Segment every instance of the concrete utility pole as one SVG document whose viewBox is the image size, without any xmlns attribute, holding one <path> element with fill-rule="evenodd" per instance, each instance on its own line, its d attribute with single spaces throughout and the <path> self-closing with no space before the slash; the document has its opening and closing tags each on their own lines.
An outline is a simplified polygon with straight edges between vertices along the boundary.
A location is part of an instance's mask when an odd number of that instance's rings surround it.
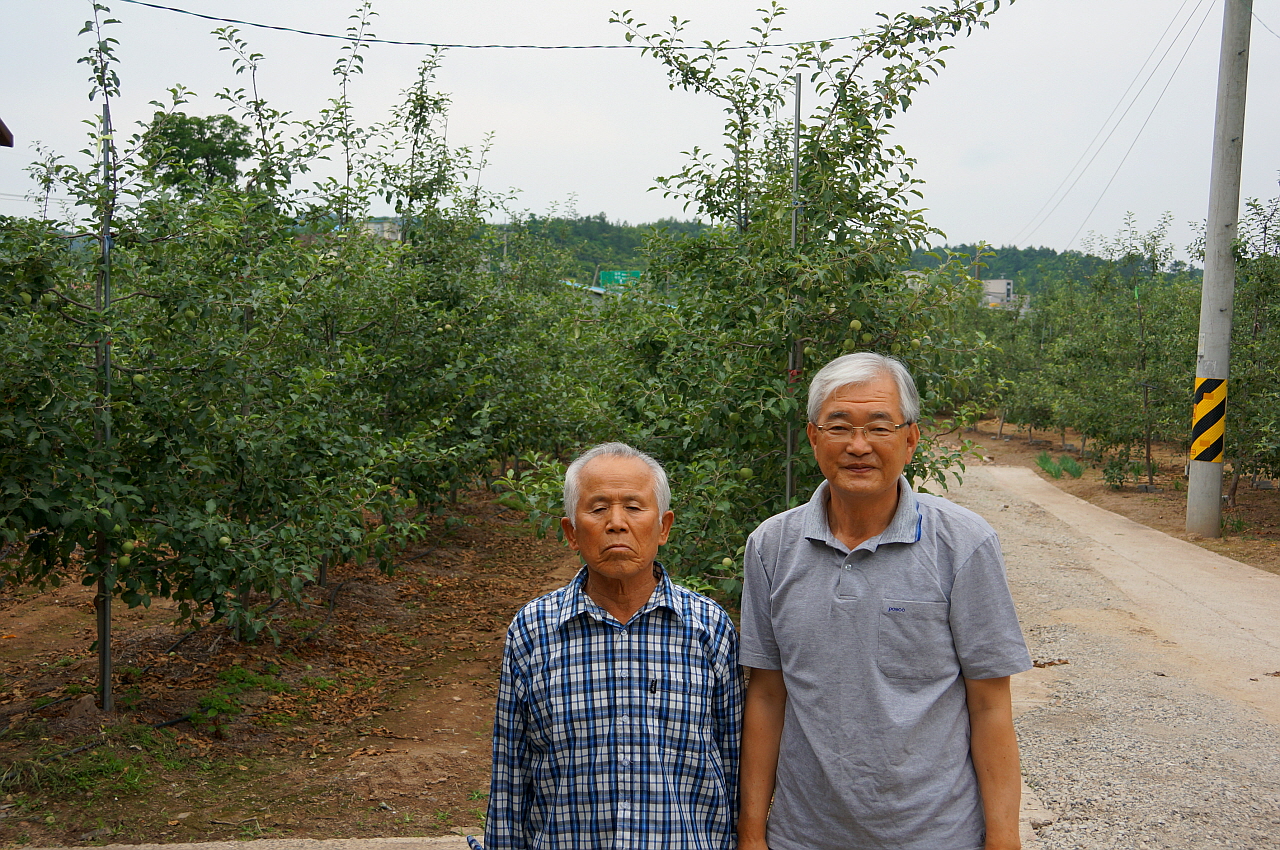
<svg viewBox="0 0 1280 850">
<path fill-rule="evenodd" d="M 1198 344 L 1188 492 L 1186 531 L 1211 538 L 1221 537 L 1222 497 L 1226 400 L 1232 323 L 1235 267 L 1232 245 L 1237 235 L 1248 63 L 1253 0 L 1225 0 L 1214 137 L 1205 259 Z"/>
</svg>

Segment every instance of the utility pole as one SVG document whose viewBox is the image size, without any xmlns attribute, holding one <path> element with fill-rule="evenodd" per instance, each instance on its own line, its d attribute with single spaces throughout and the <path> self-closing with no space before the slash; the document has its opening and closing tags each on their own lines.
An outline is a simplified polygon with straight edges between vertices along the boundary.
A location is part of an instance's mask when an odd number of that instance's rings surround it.
<svg viewBox="0 0 1280 850">
<path fill-rule="evenodd" d="M 96 556 L 102 571 L 99 575 L 94 602 L 96 618 L 100 708 L 105 714 L 115 711 L 112 688 L 113 666 L 111 644 L 112 595 L 114 587 L 114 574 L 107 536 L 103 531 L 97 531 Z M 108 98 L 104 95 L 101 123 L 103 210 L 100 238 L 101 261 L 94 305 L 99 313 L 99 321 L 107 322 L 112 300 L 111 283 L 111 229 L 115 195 L 113 164 L 113 132 Z M 97 347 L 98 387 L 102 399 L 98 435 L 104 458 L 112 440 L 110 412 L 112 357 L 111 340 L 106 330 L 101 330 Z"/>
<path fill-rule="evenodd" d="M 1213 539 L 1221 536 L 1222 497 L 1226 405 L 1235 277 L 1233 243 L 1237 235 L 1248 63 L 1253 0 L 1225 0 L 1212 157 L 1212 166 L 1194 396 L 1192 442 L 1190 455 L 1186 531 Z"/>
</svg>

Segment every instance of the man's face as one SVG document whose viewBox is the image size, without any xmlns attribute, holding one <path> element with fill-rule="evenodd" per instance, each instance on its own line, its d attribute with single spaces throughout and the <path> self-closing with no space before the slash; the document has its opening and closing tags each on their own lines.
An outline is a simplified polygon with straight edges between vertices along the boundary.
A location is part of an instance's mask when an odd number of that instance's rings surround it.
<svg viewBox="0 0 1280 850">
<path fill-rule="evenodd" d="M 884 500 L 897 500 L 897 480 L 914 453 L 919 440 L 919 429 L 915 423 L 898 430 L 891 438 L 878 441 L 868 440 L 863 431 L 855 431 L 853 440 L 833 440 L 811 423 L 807 427 L 808 436 L 820 468 L 835 496 L 872 504 Z M 864 426 L 878 423 L 896 425 L 903 421 L 897 386 L 891 377 L 883 376 L 865 384 L 840 386 L 824 401 L 817 424 L 828 425 Z"/>
<path fill-rule="evenodd" d="M 674 517 L 672 511 L 660 512 L 654 491 L 653 472 L 642 460 L 635 458 L 600 456 L 589 462 L 580 472 L 578 505 L 573 508 L 576 526 L 567 517 L 562 519 L 562 527 L 571 549 L 580 553 L 590 572 L 603 578 L 618 581 L 649 580 L 658 548 L 666 542 Z"/>
</svg>

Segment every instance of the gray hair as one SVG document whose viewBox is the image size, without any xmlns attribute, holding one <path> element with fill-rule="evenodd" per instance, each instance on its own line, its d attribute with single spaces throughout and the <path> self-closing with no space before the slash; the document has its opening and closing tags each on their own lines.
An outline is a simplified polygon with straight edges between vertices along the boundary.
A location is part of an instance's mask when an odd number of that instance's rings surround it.
<svg viewBox="0 0 1280 850">
<path fill-rule="evenodd" d="M 582 471 L 588 463 L 597 458 L 602 457 L 634 458 L 642 461 L 652 470 L 654 495 L 657 501 L 660 514 L 665 514 L 670 508 L 671 496 L 667 475 L 660 463 L 650 455 L 621 442 L 611 442 L 598 445 L 588 450 L 575 459 L 566 470 L 563 493 L 565 515 L 576 528 L 575 514 L 580 494 L 580 477 Z"/>
<path fill-rule="evenodd" d="M 831 394 L 841 387 L 852 385 L 863 385 L 884 377 L 891 377 L 897 385 L 900 406 L 906 423 L 918 422 L 920 407 L 920 399 L 914 380 L 904 364 L 896 358 L 869 352 L 857 352 L 838 357 L 827 364 L 813 378 L 809 388 L 807 411 L 809 421 L 817 424 L 821 409 Z"/>
</svg>

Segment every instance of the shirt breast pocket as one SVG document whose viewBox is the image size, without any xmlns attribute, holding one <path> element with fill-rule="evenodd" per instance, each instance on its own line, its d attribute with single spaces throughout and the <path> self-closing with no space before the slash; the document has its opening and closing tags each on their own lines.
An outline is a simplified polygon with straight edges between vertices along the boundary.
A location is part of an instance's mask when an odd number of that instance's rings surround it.
<svg viewBox="0 0 1280 850">
<path fill-rule="evenodd" d="M 649 715 L 653 722 L 660 741 L 667 747 L 704 747 L 709 743 L 704 734 L 709 724 L 710 688 L 710 677 L 702 670 L 684 670 L 679 674 L 659 677 L 650 682 L 648 698 L 650 709 Z"/>
<path fill-rule="evenodd" d="M 960 671 L 949 624 L 949 603 L 900 600 L 884 598 L 881 605 L 878 629 L 877 663 L 881 672 L 887 677 L 897 679 L 935 679 L 954 676 Z"/>
</svg>

